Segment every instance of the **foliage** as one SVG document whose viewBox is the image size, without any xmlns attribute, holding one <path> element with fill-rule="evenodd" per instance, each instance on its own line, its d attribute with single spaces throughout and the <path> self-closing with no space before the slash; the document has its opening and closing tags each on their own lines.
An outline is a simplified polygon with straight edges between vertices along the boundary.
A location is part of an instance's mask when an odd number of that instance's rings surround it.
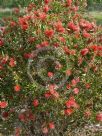
<svg viewBox="0 0 102 136">
<path fill-rule="evenodd" d="M 20 12 L 19 9 L 15 9 L 14 13 L 16 17 L 5 19 L 5 27 L 1 27 L 0 34 L 0 81 L 1 99 L 0 104 L 1 112 L 0 110 L 1 116 L 0 120 L 1 126 L 1 132 L 7 135 L 15 134 L 16 136 L 21 135 L 30 135 L 40 136 L 46 134 L 59 136 L 65 133 L 68 127 L 72 129 L 81 126 L 81 127 L 89 123 L 102 122 L 102 81 L 102 38 L 101 31 L 102 33 L 102 28 L 97 26 L 94 22 L 84 19 L 83 14 L 78 11 L 84 7 L 78 2 L 70 0 L 62 1 L 56 0 L 46 0 L 42 1 L 39 1 L 39 5 L 37 2 L 29 4 L 23 16 Z"/>
<path fill-rule="evenodd" d="M 102 3 L 102 0 L 87 0 L 88 4 L 88 5 L 92 5 L 94 3 Z"/>
</svg>

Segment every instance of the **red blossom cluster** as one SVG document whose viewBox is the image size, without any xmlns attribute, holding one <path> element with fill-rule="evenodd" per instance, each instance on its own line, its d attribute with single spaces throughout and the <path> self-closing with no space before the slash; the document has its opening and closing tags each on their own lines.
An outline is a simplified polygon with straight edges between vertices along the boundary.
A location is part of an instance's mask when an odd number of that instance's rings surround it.
<svg viewBox="0 0 102 136">
<path fill-rule="evenodd" d="M 0 108 L 6 108 L 8 105 L 9 104 L 5 101 L 0 101 Z"/>
</svg>

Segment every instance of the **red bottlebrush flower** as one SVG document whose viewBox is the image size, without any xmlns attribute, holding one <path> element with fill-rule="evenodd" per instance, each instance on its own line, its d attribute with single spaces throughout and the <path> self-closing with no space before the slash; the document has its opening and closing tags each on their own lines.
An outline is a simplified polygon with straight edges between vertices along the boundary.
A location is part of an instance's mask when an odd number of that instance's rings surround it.
<svg viewBox="0 0 102 136">
<path fill-rule="evenodd" d="M 39 13 L 39 19 L 42 19 L 40 20 L 45 21 L 46 17 L 47 16 L 45 12 L 41 12 L 43 13 Z"/>
<path fill-rule="evenodd" d="M 28 40 L 29 43 L 32 43 L 36 40 L 35 37 L 29 37 Z"/>
<path fill-rule="evenodd" d="M 34 107 L 37 107 L 39 105 L 39 101 L 36 99 L 32 101 L 34 102 L 32 103 Z"/>
<path fill-rule="evenodd" d="M 94 66 L 93 69 L 94 72 L 97 72 L 98 68 L 97 66 Z"/>
<path fill-rule="evenodd" d="M 80 78 L 78 77 L 75 79 L 77 83 L 80 82 Z"/>
<path fill-rule="evenodd" d="M 75 37 L 76 39 L 80 38 L 80 33 L 78 31 L 76 34 L 75 32 Z M 77 46 L 74 47 L 77 48 L 78 48 L 78 44 Z"/>
<path fill-rule="evenodd" d="M 45 41 L 41 43 L 42 48 L 43 47 L 45 47 L 49 46 L 49 42 L 47 41 Z"/>
<path fill-rule="evenodd" d="M 17 84 L 17 85 L 14 86 L 14 91 L 19 92 L 21 90 L 21 86 Z"/>
<path fill-rule="evenodd" d="M 73 113 L 73 109 L 66 109 L 65 111 L 64 109 L 64 114 L 69 116 Z"/>
<path fill-rule="evenodd" d="M 9 104 L 5 101 L 0 101 L 0 108 L 6 108 L 8 105 Z"/>
<path fill-rule="evenodd" d="M 50 8 L 48 7 L 50 6 L 46 5 L 43 7 L 43 10 L 46 14 L 48 12 Z"/>
<path fill-rule="evenodd" d="M 49 123 L 49 128 L 51 129 L 55 129 L 55 124 L 52 122 Z"/>
<path fill-rule="evenodd" d="M 11 27 L 15 27 L 16 26 L 16 22 L 12 21 L 11 20 L 10 25 Z"/>
<path fill-rule="evenodd" d="M 73 22 L 69 22 L 68 24 L 68 28 L 72 30 L 73 31 L 79 31 L 79 26 L 75 25 Z"/>
<path fill-rule="evenodd" d="M 32 3 L 30 3 L 27 8 L 28 13 L 29 12 L 32 11 L 33 8 Z"/>
<path fill-rule="evenodd" d="M 53 46 L 55 47 L 59 47 L 59 43 L 54 43 Z"/>
<path fill-rule="evenodd" d="M 97 55 L 97 56 L 102 57 L 102 52 L 99 52 Z"/>
<path fill-rule="evenodd" d="M 66 87 L 68 90 L 71 89 L 71 85 L 69 84 L 67 84 Z"/>
<path fill-rule="evenodd" d="M 72 72 L 69 68 L 66 72 L 66 75 L 70 76 L 72 73 Z"/>
<path fill-rule="evenodd" d="M 52 72 L 48 72 L 48 77 L 52 78 L 54 75 Z"/>
<path fill-rule="evenodd" d="M 98 46 L 96 45 L 93 45 L 89 46 L 89 49 L 91 49 L 95 51 L 98 51 Z"/>
<path fill-rule="evenodd" d="M 90 49 L 85 48 L 81 50 L 81 55 L 84 56 L 87 54 L 88 54 L 89 50 Z"/>
<path fill-rule="evenodd" d="M 30 3 L 27 8 L 27 9 L 28 12 L 33 11 L 31 10 L 37 6 L 33 3 Z"/>
<path fill-rule="evenodd" d="M 9 58 L 10 57 L 6 56 L 1 60 L 1 64 L 3 65 L 6 64 Z"/>
<path fill-rule="evenodd" d="M 102 51 L 102 46 L 98 46 L 98 50 L 101 51 Z"/>
<path fill-rule="evenodd" d="M 65 28 L 63 26 L 61 21 L 58 22 L 54 24 L 56 25 L 54 25 L 57 31 L 63 33 L 65 32 Z"/>
<path fill-rule="evenodd" d="M 19 24 L 21 25 L 25 25 L 26 23 L 26 22 L 25 18 L 21 17 L 19 19 Z"/>
<path fill-rule="evenodd" d="M 27 30 L 29 27 L 28 23 L 26 19 L 22 17 L 23 18 L 19 18 L 19 23 L 21 27 L 22 30 Z"/>
<path fill-rule="evenodd" d="M 53 95 L 55 91 L 55 85 L 49 85 L 49 92 Z"/>
<path fill-rule="evenodd" d="M 26 119 L 25 115 L 22 113 L 20 113 L 18 117 L 20 120 L 21 121 L 23 121 L 23 123 Z"/>
<path fill-rule="evenodd" d="M 3 70 L 3 66 L 0 65 L 0 70 Z"/>
<path fill-rule="evenodd" d="M 83 19 L 81 19 L 80 22 L 80 26 L 86 30 L 88 31 L 93 29 L 95 26 L 92 22 L 91 24 L 90 22 Z"/>
<path fill-rule="evenodd" d="M 54 35 L 54 31 L 52 29 L 48 30 L 49 29 L 45 30 L 45 35 L 49 38 L 53 36 Z"/>
<path fill-rule="evenodd" d="M 60 64 L 56 64 L 55 68 L 56 70 L 60 70 L 62 67 L 63 66 L 59 63 Z"/>
<path fill-rule="evenodd" d="M 47 134 L 48 133 L 48 129 L 49 128 L 46 127 L 42 128 L 42 130 L 43 134 Z"/>
<path fill-rule="evenodd" d="M 34 117 L 33 113 L 30 112 L 30 114 L 29 112 L 27 118 L 30 120 L 34 120 L 35 119 L 35 115 Z"/>
<path fill-rule="evenodd" d="M 0 47 L 4 45 L 4 41 L 0 38 Z"/>
<path fill-rule="evenodd" d="M 55 85 L 51 85 L 50 84 L 49 89 L 50 94 L 56 98 L 59 98 L 59 94 L 55 89 Z"/>
<path fill-rule="evenodd" d="M 91 33 L 90 35 L 87 31 L 83 31 L 83 37 L 86 38 L 90 38 L 91 37 Z"/>
<path fill-rule="evenodd" d="M 59 41 L 63 43 L 67 42 L 65 41 L 67 40 L 63 37 L 59 37 Z"/>
<path fill-rule="evenodd" d="M 47 4 L 52 0 L 44 0 L 45 4 Z"/>
<path fill-rule="evenodd" d="M 47 92 L 44 94 L 45 98 L 50 98 L 51 97 L 51 93 L 49 92 Z"/>
<path fill-rule="evenodd" d="M 5 28 L 6 27 L 0 27 L 0 31 L 4 34 L 6 33 Z"/>
<path fill-rule="evenodd" d="M 70 53 L 70 49 L 69 51 L 68 47 L 64 47 L 63 49 L 65 53 L 69 55 Z"/>
<path fill-rule="evenodd" d="M 101 113 L 99 113 L 96 115 L 96 119 L 97 121 L 101 121 L 102 123 L 102 111 Z"/>
<path fill-rule="evenodd" d="M 29 115 L 29 120 L 33 120 L 32 121 L 35 119 L 34 115 Z"/>
<path fill-rule="evenodd" d="M 27 15 L 24 17 L 25 21 L 28 21 L 32 18 L 31 17 L 30 15 Z M 29 22 L 25 22 L 27 23 Z"/>
<path fill-rule="evenodd" d="M 24 53 L 24 58 L 27 59 L 31 58 L 32 57 L 31 53 Z"/>
<path fill-rule="evenodd" d="M 78 60 L 78 65 L 80 66 L 82 63 L 83 62 L 83 58 L 81 57 L 79 57 Z"/>
<path fill-rule="evenodd" d="M 10 109 L 9 113 L 14 113 L 15 111 L 15 109 L 11 108 Z"/>
<path fill-rule="evenodd" d="M 28 29 L 28 25 L 26 24 L 27 25 L 23 25 L 20 27 L 24 30 L 27 30 Z"/>
<path fill-rule="evenodd" d="M 55 91 L 56 90 L 52 89 L 48 91 L 51 93 L 52 96 L 55 92 Z"/>
<path fill-rule="evenodd" d="M 9 115 L 9 113 L 7 112 L 3 112 L 2 115 L 3 118 L 7 118 Z"/>
<path fill-rule="evenodd" d="M 71 82 L 72 87 L 73 86 L 76 86 L 77 84 L 76 78 L 75 80 L 74 78 Z"/>
<path fill-rule="evenodd" d="M 22 130 L 18 127 L 19 128 L 15 128 L 15 136 L 20 136 L 20 130 Z"/>
<path fill-rule="evenodd" d="M 71 7 L 71 10 L 74 12 L 78 11 L 79 7 L 78 9 L 78 6 L 75 6 Z M 74 16 L 74 19 L 78 17 L 76 16 Z"/>
<path fill-rule="evenodd" d="M 70 55 L 75 55 L 76 54 L 76 50 L 70 50 Z"/>
<path fill-rule="evenodd" d="M 91 38 L 87 40 L 87 44 L 89 44 L 93 42 L 95 40 Z"/>
<path fill-rule="evenodd" d="M 36 46 L 37 50 L 38 49 L 42 48 L 42 45 L 38 44 Z"/>
<path fill-rule="evenodd" d="M 72 0 L 67 0 L 67 6 L 71 6 L 72 2 Z"/>
<path fill-rule="evenodd" d="M 79 93 L 79 89 L 78 88 L 74 88 L 73 90 L 74 94 L 78 94 Z"/>
<path fill-rule="evenodd" d="M 76 102 L 74 98 L 75 97 L 70 97 L 68 101 L 66 103 L 66 107 L 69 108 L 74 107 L 75 108 L 79 108 L 79 106 Z"/>
<path fill-rule="evenodd" d="M 15 67 L 16 65 L 16 60 L 15 62 L 14 58 L 10 58 L 10 60 L 9 64 L 11 67 Z"/>
<path fill-rule="evenodd" d="M 88 83 L 85 85 L 87 89 L 89 89 L 91 85 Z"/>
</svg>

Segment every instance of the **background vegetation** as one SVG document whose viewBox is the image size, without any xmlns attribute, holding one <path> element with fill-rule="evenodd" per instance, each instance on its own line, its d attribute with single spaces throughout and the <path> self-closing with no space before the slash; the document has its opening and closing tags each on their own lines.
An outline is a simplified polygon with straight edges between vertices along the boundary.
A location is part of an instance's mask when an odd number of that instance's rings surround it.
<svg viewBox="0 0 102 136">
<path fill-rule="evenodd" d="M 20 5 L 23 6 L 27 6 L 28 4 L 28 3 L 32 2 L 36 2 L 39 0 L 0 0 L 0 6 L 5 8 L 6 7 L 16 7 Z M 91 6 L 95 4 L 101 3 L 102 5 L 102 0 L 87 0 L 88 6 Z"/>
<path fill-rule="evenodd" d="M 102 0 L 87 0 L 87 10 L 89 15 L 87 16 L 92 16 L 95 20 L 96 18 L 97 24 L 102 24 Z M 0 0 L 0 8 L 4 8 L 2 9 L 7 8 L 22 7 L 23 7 L 27 6 L 30 2 L 35 2 L 36 3 L 39 1 L 37 0 Z M 12 16 L 12 13 L 7 11 L 8 12 L 4 12 L 0 11 L 0 20 L 2 17 L 11 16 Z"/>
</svg>

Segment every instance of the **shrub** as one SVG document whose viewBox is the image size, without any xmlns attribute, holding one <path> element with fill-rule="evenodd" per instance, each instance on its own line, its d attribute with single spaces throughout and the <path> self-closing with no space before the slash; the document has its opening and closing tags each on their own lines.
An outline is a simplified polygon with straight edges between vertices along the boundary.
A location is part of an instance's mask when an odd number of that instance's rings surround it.
<svg viewBox="0 0 102 136">
<path fill-rule="evenodd" d="M 1 99 L 0 103 L 1 113 L 1 131 L 6 135 L 16 134 L 16 136 L 21 135 L 33 135 L 40 136 L 47 133 L 50 135 L 52 134 L 60 136 L 66 132 L 68 127 L 72 129 L 76 127 L 81 127 L 89 123 L 102 122 L 102 114 L 101 110 L 102 104 L 102 81 L 102 44 L 101 27 L 99 27 L 93 22 L 84 19 L 83 15 L 78 10 L 78 8 L 82 8 L 79 3 L 69 0 L 63 1 L 45 0 L 42 1 L 42 5 L 38 5 L 31 3 L 27 8 L 24 15 L 19 14 L 17 9 L 16 17 L 10 19 L 5 21 L 6 26 L 1 28 L 0 41 L 0 62 L 0 81 Z"/>
</svg>

